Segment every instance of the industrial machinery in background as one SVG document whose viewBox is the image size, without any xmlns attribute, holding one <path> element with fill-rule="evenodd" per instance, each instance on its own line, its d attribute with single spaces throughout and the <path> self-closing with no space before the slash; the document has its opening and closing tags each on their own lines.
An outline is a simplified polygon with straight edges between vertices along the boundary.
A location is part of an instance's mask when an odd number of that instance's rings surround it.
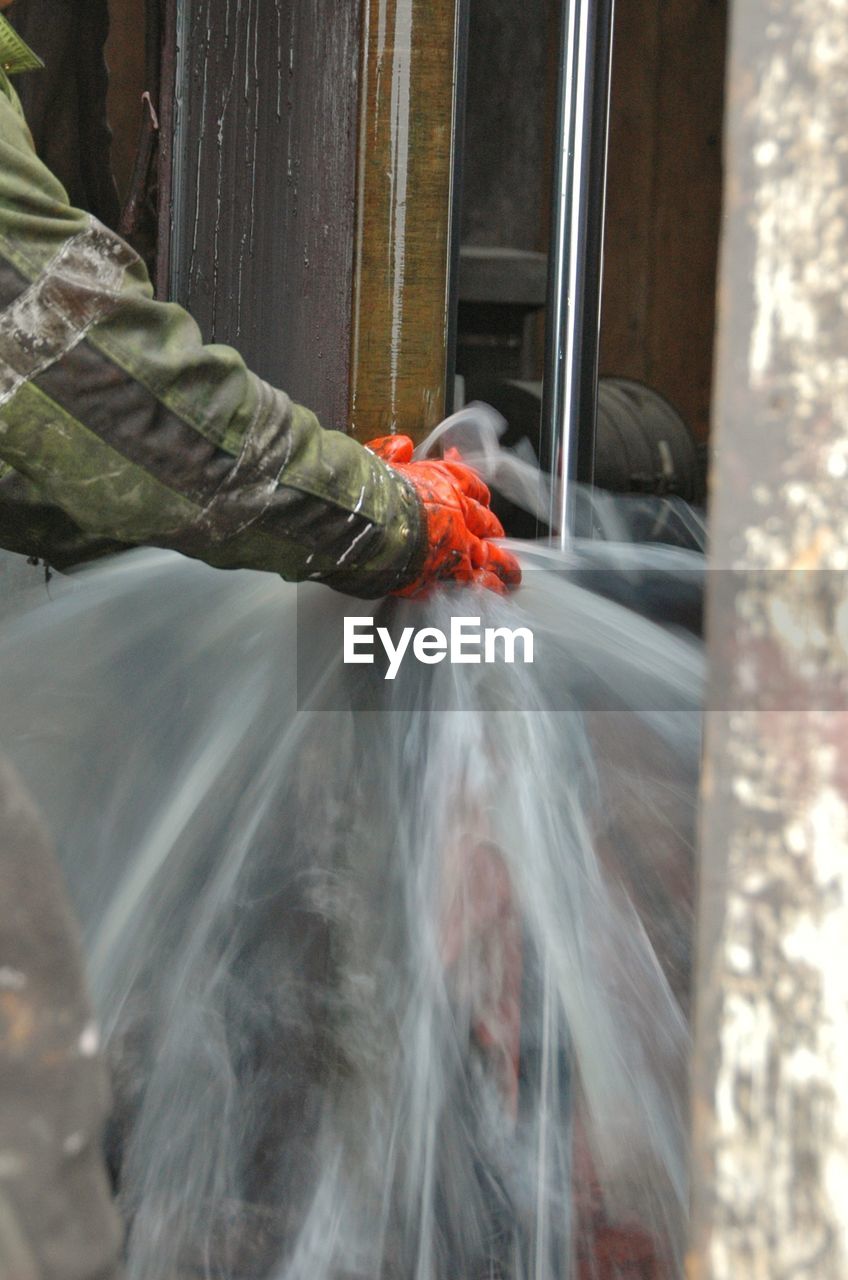
<svg viewBox="0 0 848 1280">
<path fill-rule="evenodd" d="M 551 465 L 556 435 L 544 398 L 544 381 L 538 375 L 540 362 L 539 335 L 544 334 L 545 304 L 547 288 L 547 255 L 534 251 L 466 245 L 461 247 L 458 285 L 456 378 L 453 407 L 476 400 L 492 404 L 506 420 L 503 442 L 508 448 L 528 439 L 541 463 Z M 597 379 L 592 476 L 594 486 L 614 493 L 678 497 L 703 507 L 706 493 L 706 451 L 676 408 L 658 392 L 635 378 L 607 376 Z M 530 537 L 546 532 L 520 511 L 501 503 L 498 511 L 513 536 Z"/>
<path fill-rule="evenodd" d="M 632 14 L 624 14 L 623 44 L 612 50 L 612 5 L 583 2 L 566 6 L 557 39 L 557 7 L 534 0 L 525 16 L 508 3 L 471 6 L 461 177 L 462 201 L 457 281 L 456 397 L 463 402 L 479 399 L 493 404 L 506 418 L 506 443 L 528 439 L 546 470 L 617 493 L 678 497 L 702 506 L 705 502 L 706 443 L 696 395 L 686 393 L 686 371 L 695 387 L 708 378 L 712 345 L 695 330 L 679 338 L 686 348 L 681 382 L 679 347 L 655 345 L 647 297 L 664 298 L 674 263 L 670 249 L 656 254 L 652 229 L 638 205 L 652 198 L 658 220 L 679 222 L 706 241 L 706 248 L 689 250 L 696 259 L 714 254 L 720 184 L 695 205 L 675 189 L 670 170 L 680 159 L 660 124 L 658 138 L 641 137 L 643 150 L 673 154 L 655 167 L 660 177 L 626 172 L 634 139 L 626 134 L 632 114 L 645 121 L 649 112 L 630 79 L 641 39 L 653 39 L 655 50 L 670 39 L 660 23 L 650 36 L 635 33 Z M 691 142 L 700 141 L 706 179 L 711 179 L 721 112 L 713 90 L 690 116 Z M 525 537 L 550 531 L 501 506 L 509 530 Z M 701 31 L 705 56 L 714 60 L 721 24 Z M 706 312 L 707 334 L 711 329 L 711 293 L 688 299 L 692 310 Z M 605 231 L 615 274 L 602 283 Z M 608 115 L 611 119 L 610 195 L 607 200 Z M 564 537 L 576 511 L 568 518 L 552 520 Z M 557 499 L 565 516 L 569 490 L 565 485 Z M 649 65 L 642 70 L 642 93 L 653 75 Z M 653 535 L 661 540 L 667 535 L 660 518 Z M 684 73 L 664 71 L 664 85 Z M 697 415 L 697 438 L 685 413 Z M 643 285 L 638 299 L 630 281 Z M 684 62 L 683 42 L 674 57 Z M 630 191 L 616 187 L 626 177 Z"/>
<path fill-rule="evenodd" d="M 597 488 L 618 494 L 643 497 L 641 508 L 629 503 L 633 511 L 642 510 L 642 517 L 630 528 L 635 540 L 668 541 L 675 545 L 688 545 L 693 541 L 680 532 L 681 507 L 676 503 L 648 502 L 647 498 L 678 499 L 687 504 L 702 505 L 705 491 L 704 456 L 679 413 L 656 391 L 630 379 L 602 378 L 598 380 L 594 457 L 594 481 Z M 543 384 L 539 381 L 467 379 L 462 381 L 469 401 L 482 400 L 497 409 L 506 422 L 502 443 L 507 447 L 519 447 L 524 440 L 536 443 L 539 457 L 550 457 L 552 447 L 547 422 L 542 414 Z M 533 537 L 547 534 L 549 529 L 496 493 L 493 504 L 509 533 L 517 537 Z"/>
</svg>

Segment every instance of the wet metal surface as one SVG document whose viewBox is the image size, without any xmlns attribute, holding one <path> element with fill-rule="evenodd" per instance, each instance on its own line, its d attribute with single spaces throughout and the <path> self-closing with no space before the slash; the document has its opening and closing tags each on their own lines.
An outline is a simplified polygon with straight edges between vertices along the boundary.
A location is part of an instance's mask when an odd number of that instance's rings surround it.
<svg viewBox="0 0 848 1280">
<path fill-rule="evenodd" d="M 559 531 L 560 545 L 564 547 L 573 527 L 570 480 L 592 483 L 594 462 L 603 233 L 605 199 L 610 65 L 614 0 L 577 0 L 562 7 L 554 150 L 542 416 L 551 442 L 549 469 L 564 481 L 552 505 L 549 525 Z"/>
<path fill-rule="evenodd" d="M 166 54 L 175 59 L 174 144 L 170 292 L 197 317 L 206 338 L 233 343 L 260 374 L 317 412 L 325 426 L 345 426 L 347 414 L 351 274 L 353 246 L 359 6 L 324 0 L 179 0 L 166 15 Z"/>
</svg>

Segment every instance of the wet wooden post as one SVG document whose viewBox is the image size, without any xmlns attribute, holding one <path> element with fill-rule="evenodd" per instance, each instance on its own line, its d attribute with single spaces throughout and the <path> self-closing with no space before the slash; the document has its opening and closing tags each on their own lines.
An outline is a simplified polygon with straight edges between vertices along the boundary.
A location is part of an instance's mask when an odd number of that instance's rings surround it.
<svg viewBox="0 0 848 1280">
<path fill-rule="evenodd" d="M 691 1280 L 839 1280 L 848 1274 L 848 582 L 848 60 L 847 0 L 739 0 L 733 5 L 727 114 L 725 230 L 721 264 L 708 637 L 711 671 L 704 782 L 694 1102 L 693 1231 L 689 1268 Z"/>
<path fill-rule="evenodd" d="M 363 0 L 362 19 L 359 146 L 357 168 L 357 220 L 354 267 L 350 405 L 352 431 L 360 441 L 399 430 L 420 440 L 444 415 L 448 326 L 448 282 L 456 105 L 456 49 L 460 0 Z"/>
</svg>

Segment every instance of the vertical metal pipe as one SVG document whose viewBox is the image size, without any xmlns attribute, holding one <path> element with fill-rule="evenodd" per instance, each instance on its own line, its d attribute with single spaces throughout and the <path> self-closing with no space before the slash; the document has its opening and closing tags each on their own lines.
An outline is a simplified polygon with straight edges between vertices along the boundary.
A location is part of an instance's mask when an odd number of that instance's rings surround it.
<svg viewBox="0 0 848 1280">
<path fill-rule="evenodd" d="M 593 476 L 608 116 L 613 14 L 613 0 L 563 0 L 559 62 L 549 261 L 543 401 L 543 438 L 550 439 L 550 474 L 561 477 L 561 486 L 553 485 L 550 519 L 551 528 L 559 531 L 559 544 L 564 545 L 572 529 L 571 481 L 591 482 Z"/>
</svg>

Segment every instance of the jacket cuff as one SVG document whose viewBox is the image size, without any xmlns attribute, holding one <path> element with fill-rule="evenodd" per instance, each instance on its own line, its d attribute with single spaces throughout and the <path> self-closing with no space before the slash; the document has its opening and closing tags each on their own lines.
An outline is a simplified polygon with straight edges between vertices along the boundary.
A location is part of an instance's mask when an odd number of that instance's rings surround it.
<svg viewBox="0 0 848 1280">
<path fill-rule="evenodd" d="M 335 590 L 364 599 L 379 599 L 416 581 L 425 566 L 429 548 L 426 511 L 414 489 L 404 478 L 397 476 L 400 500 L 397 511 L 385 534 L 384 553 L 374 559 L 385 563 L 365 569 L 358 568 L 347 571 L 333 571 L 319 579 Z"/>
</svg>

